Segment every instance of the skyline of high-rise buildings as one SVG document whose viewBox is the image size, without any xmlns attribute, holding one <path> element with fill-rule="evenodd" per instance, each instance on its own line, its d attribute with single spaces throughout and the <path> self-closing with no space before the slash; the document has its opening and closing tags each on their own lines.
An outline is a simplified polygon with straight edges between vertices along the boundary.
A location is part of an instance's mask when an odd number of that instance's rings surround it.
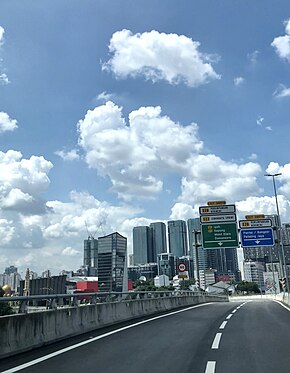
<svg viewBox="0 0 290 373">
<path fill-rule="evenodd" d="M 157 254 L 158 271 L 162 274 L 168 273 L 171 276 L 177 274 L 177 263 L 180 258 L 187 258 L 192 265 L 191 277 L 196 279 L 200 278 L 205 270 L 214 269 L 219 276 L 239 279 L 239 268 L 238 263 L 237 248 L 207 249 L 202 248 L 200 228 L 200 218 L 193 218 L 186 221 L 182 220 L 169 220 L 167 223 L 167 242 L 166 239 L 166 224 L 161 222 L 151 223 L 150 226 L 139 226 L 133 228 L 133 261 L 134 265 L 143 265 L 149 262 L 153 257 L 155 260 L 154 247 L 162 247 L 162 253 Z M 155 235 L 154 245 L 153 243 L 152 226 L 162 228 L 162 235 Z M 151 255 L 147 254 L 151 251 Z M 163 240 L 161 245 L 161 239 Z"/>
</svg>

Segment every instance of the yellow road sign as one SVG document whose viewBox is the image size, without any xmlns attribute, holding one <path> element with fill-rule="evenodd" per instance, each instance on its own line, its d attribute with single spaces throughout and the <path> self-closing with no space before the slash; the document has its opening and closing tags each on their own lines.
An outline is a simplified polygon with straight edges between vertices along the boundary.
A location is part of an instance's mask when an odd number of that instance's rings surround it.
<svg viewBox="0 0 290 373">
<path fill-rule="evenodd" d="M 263 214 L 257 214 L 255 215 L 247 215 L 244 217 L 248 220 L 252 220 L 263 219 L 265 218 L 265 215 Z"/>
<path fill-rule="evenodd" d="M 226 201 L 210 201 L 206 203 L 208 204 L 206 205 L 210 206 L 225 205 L 226 203 Z"/>
</svg>

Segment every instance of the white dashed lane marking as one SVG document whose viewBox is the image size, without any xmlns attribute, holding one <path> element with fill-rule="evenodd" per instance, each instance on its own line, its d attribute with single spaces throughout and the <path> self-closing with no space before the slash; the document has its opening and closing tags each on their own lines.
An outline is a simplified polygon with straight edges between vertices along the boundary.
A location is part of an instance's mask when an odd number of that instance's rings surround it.
<svg viewBox="0 0 290 373">
<path fill-rule="evenodd" d="M 205 373 L 214 373 L 215 371 L 216 362 L 214 361 L 208 361 L 207 364 L 206 368 Z"/>
<path fill-rule="evenodd" d="M 222 333 L 217 333 L 212 344 L 212 348 L 211 346 L 212 349 L 217 349 L 219 348 L 219 344 L 222 336 Z"/>
<path fill-rule="evenodd" d="M 228 321 L 223 321 L 219 328 L 220 329 L 224 329 L 227 324 Z"/>
</svg>

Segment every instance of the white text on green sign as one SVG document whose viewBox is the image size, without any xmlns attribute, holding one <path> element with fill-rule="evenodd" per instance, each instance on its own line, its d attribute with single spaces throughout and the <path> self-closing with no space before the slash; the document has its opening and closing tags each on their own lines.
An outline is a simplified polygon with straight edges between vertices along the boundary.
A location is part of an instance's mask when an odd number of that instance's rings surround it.
<svg viewBox="0 0 290 373">
<path fill-rule="evenodd" d="M 202 241 L 204 249 L 217 248 L 233 248 L 239 246 L 239 242 L 238 235 L 237 225 L 234 221 L 234 223 L 207 224 L 201 224 Z"/>
</svg>

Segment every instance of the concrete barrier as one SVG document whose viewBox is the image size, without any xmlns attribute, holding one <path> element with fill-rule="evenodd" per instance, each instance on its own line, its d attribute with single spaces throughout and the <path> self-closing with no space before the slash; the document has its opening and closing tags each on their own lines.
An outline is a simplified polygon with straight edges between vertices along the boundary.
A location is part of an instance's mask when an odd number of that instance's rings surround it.
<svg viewBox="0 0 290 373">
<path fill-rule="evenodd" d="M 191 296 L 185 296 L 143 299 L 139 300 L 134 300 L 112 303 L 102 303 L 94 305 L 88 305 L 24 314 L 18 314 L 0 317 L 0 358 L 6 357 L 67 338 L 107 326 L 122 322 L 179 308 L 207 302 L 220 302 L 228 301 L 228 297 L 202 294 L 194 294 Z"/>
</svg>

